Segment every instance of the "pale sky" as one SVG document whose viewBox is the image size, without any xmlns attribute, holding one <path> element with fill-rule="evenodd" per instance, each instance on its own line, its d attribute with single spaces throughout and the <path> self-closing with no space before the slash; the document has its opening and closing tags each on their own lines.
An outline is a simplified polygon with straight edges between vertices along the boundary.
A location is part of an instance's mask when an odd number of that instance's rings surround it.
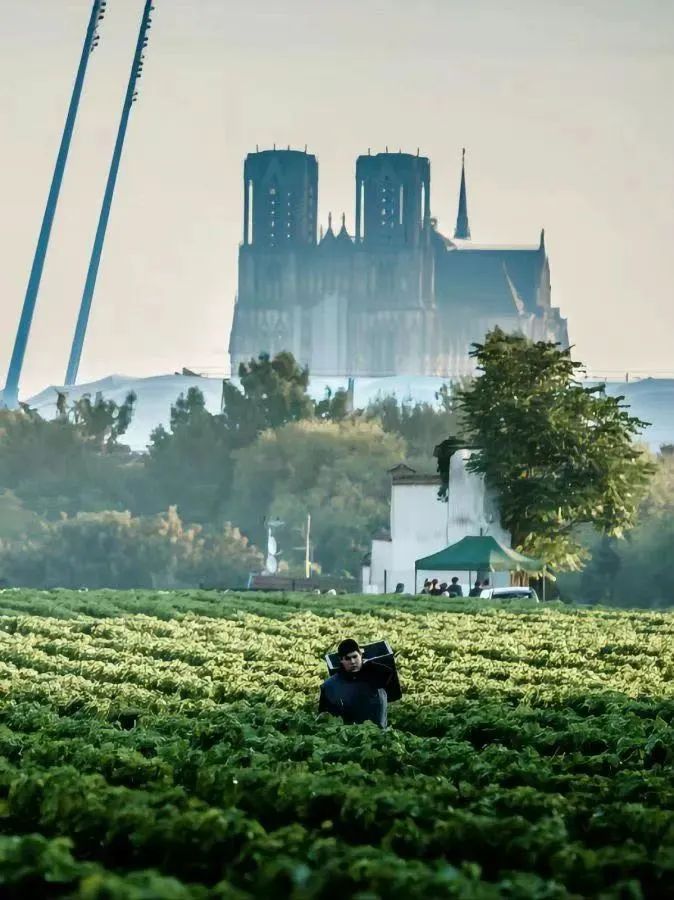
<svg viewBox="0 0 674 900">
<path fill-rule="evenodd" d="M 83 381 L 115 372 L 141 376 L 191 367 L 225 369 L 242 223 L 242 162 L 255 145 L 305 147 L 319 157 L 319 219 L 345 211 L 352 231 L 355 159 L 359 153 L 399 148 L 431 157 L 432 211 L 444 233 L 451 234 L 455 222 L 461 148 L 466 146 L 469 212 L 475 242 L 534 243 L 544 226 L 552 273 L 553 301 L 567 317 L 576 355 L 596 370 L 674 370 L 674 0 L 185 0 L 158 0 L 138 104 L 134 106 L 80 373 Z M 0 380 L 4 380 L 92 0 L 0 0 L 0 265 L 1 289 Z M 109 0 L 99 47 L 92 58 L 21 382 L 22 395 L 62 382 L 144 0 Z"/>
</svg>

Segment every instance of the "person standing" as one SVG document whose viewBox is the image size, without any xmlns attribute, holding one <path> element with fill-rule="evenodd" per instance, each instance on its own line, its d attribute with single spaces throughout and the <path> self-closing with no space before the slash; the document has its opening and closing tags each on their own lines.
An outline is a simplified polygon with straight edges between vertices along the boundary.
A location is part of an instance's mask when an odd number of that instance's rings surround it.
<svg viewBox="0 0 674 900">
<path fill-rule="evenodd" d="M 462 587 L 457 576 L 452 577 L 448 592 L 450 597 L 463 597 L 463 592 Z"/>
<path fill-rule="evenodd" d="M 342 718 L 345 724 L 361 724 L 369 720 L 384 730 L 387 726 L 387 714 L 389 694 L 396 700 L 400 695 L 400 687 L 395 670 L 375 661 L 365 661 L 359 643 L 352 639 L 344 639 L 338 646 L 338 652 L 340 667 L 338 671 L 323 682 L 320 692 L 318 711 Z"/>
</svg>

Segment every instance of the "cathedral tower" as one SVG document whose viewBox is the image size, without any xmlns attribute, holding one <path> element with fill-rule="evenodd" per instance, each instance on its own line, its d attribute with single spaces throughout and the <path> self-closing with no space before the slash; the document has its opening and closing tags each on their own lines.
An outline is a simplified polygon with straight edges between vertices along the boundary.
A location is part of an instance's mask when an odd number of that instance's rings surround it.
<svg viewBox="0 0 674 900">
<path fill-rule="evenodd" d="M 318 164 L 315 156 L 301 151 L 274 149 L 248 154 L 244 167 L 244 246 L 252 246 L 259 249 L 289 249 L 316 245 L 318 175 Z"/>
<path fill-rule="evenodd" d="M 356 167 L 356 241 L 370 246 L 411 247 L 419 246 L 423 229 L 430 219 L 430 164 L 427 158 L 408 154 L 387 152 L 374 155 L 359 156 Z"/>
</svg>

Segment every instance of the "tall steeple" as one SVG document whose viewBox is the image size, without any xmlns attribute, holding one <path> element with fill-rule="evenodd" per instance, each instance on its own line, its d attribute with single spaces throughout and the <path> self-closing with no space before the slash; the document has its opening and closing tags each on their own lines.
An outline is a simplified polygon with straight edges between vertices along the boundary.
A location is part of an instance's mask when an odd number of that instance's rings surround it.
<svg viewBox="0 0 674 900">
<path fill-rule="evenodd" d="M 471 236 L 468 217 L 465 174 L 465 147 L 462 152 L 462 167 L 460 191 L 459 203 L 457 219 L 454 237 L 458 239 L 470 240 Z"/>
</svg>

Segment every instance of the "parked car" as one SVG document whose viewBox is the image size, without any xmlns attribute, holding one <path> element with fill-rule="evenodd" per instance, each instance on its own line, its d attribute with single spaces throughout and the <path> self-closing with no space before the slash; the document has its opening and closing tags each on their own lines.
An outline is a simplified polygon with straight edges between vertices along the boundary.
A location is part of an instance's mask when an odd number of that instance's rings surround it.
<svg viewBox="0 0 674 900">
<path fill-rule="evenodd" d="M 537 593 L 533 588 L 525 587 L 510 586 L 510 587 L 483 589 L 480 594 L 480 599 L 507 600 L 512 600 L 527 599 L 537 603 L 540 602 Z"/>
</svg>

